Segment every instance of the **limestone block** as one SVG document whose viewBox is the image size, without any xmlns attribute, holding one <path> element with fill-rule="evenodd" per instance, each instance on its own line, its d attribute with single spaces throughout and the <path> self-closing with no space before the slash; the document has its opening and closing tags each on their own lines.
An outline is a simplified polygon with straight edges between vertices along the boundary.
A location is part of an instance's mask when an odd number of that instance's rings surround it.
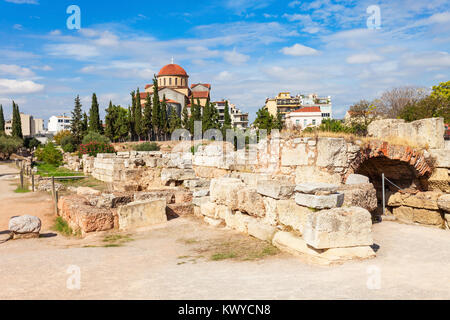
<svg viewBox="0 0 450 320">
<path fill-rule="evenodd" d="M 237 193 L 238 201 L 238 210 L 246 213 L 252 216 L 263 217 L 265 216 L 265 210 L 263 198 L 255 189 L 251 188 L 243 188 Z"/>
<path fill-rule="evenodd" d="M 420 192 L 416 194 L 401 193 L 399 192 L 390 195 L 387 204 L 392 207 L 405 206 L 417 208 L 435 210 L 439 210 L 438 203 L 438 199 L 442 194 L 441 192 L 433 191 L 429 191 L 427 192 Z"/>
<path fill-rule="evenodd" d="M 435 160 L 435 167 L 440 168 L 450 168 L 450 150 L 442 149 L 430 149 L 429 151 L 431 155 Z"/>
<path fill-rule="evenodd" d="M 216 210 L 217 204 L 216 204 L 212 202 L 205 202 L 200 205 L 201 214 L 205 216 L 207 216 L 211 218 L 217 218 L 216 214 Z"/>
<path fill-rule="evenodd" d="M 332 174 L 315 166 L 298 166 L 295 171 L 295 183 L 298 184 L 315 182 L 319 182 L 335 184 L 340 184 L 342 179 L 340 173 L 334 173 Z"/>
<path fill-rule="evenodd" d="M 243 233 L 248 233 L 248 224 L 254 219 L 249 216 L 240 212 L 241 211 L 236 211 L 234 214 L 227 216 L 225 220 L 226 224 L 228 227 L 236 230 Z"/>
<path fill-rule="evenodd" d="M 208 195 L 207 197 L 195 198 L 192 199 L 192 204 L 195 206 L 200 207 L 202 203 L 210 202 L 210 198 Z"/>
<path fill-rule="evenodd" d="M 424 209 L 414 208 L 405 206 L 401 206 L 393 209 L 393 213 L 396 218 L 400 221 L 408 223 L 416 223 L 428 225 L 441 226 L 444 221 L 442 216 L 439 211 Z"/>
<path fill-rule="evenodd" d="M 274 246 L 275 246 L 281 250 L 295 255 L 302 254 L 308 255 L 310 256 L 317 257 L 320 255 L 321 251 L 310 247 L 305 240 L 298 236 L 292 233 L 283 231 L 278 231 L 275 235 L 272 242 Z"/>
<path fill-rule="evenodd" d="M 333 248 L 326 250 L 322 253 L 321 253 L 320 257 L 327 260 L 331 262 L 342 262 L 350 260 L 359 260 L 368 259 L 376 257 L 376 254 L 373 249 L 369 246 L 359 246 L 357 247 L 337 248 Z"/>
<path fill-rule="evenodd" d="M 339 208 L 343 205 L 344 199 L 344 194 L 340 193 L 328 195 L 315 195 L 299 193 L 296 193 L 295 198 L 295 202 L 299 205 L 310 208 L 319 209 Z"/>
<path fill-rule="evenodd" d="M 436 169 L 435 169 L 431 176 L 428 180 L 428 189 L 430 190 L 441 191 L 445 192 L 450 193 L 450 176 L 449 172 L 450 170 L 446 168 L 438 168 Z"/>
<path fill-rule="evenodd" d="M 210 193 L 211 201 L 220 204 L 225 205 L 229 207 L 233 210 L 238 210 L 238 194 L 241 190 L 245 188 L 245 184 L 239 179 L 233 178 L 218 178 L 211 180 L 210 189 Z"/>
<path fill-rule="evenodd" d="M 210 192 L 209 188 L 205 188 L 207 189 L 199 189 L 193 192 L 193 197 L 196 198 L 209 196 Z"/>
<path fill-rule="evenodd" d="M 268 174 L 255 173 L 241 172 L 233 172 L 231 175 L 232 178 L 236 178 L 241 180 L 247 185 L 253 188 L 257 188 L 258 182 L 261 181 L 270 180 L 270 175 Z"/>
<path fill-rule="evenodd" d="M 161 172 L 161 180 L 164 184 L 168 184 L 172 181 L 181 181 L 194 179 L 196 178 L 195 173 L 192 169 L 188 169 L 168 168 L 163 168 Z"/>
<path fill-rule="evenodd" d="M 148 201 L 139 201 L 128 204 L 119 208 L 118 210 L 119 222 L 119 226 L 120 230 L 127 230 L 141 227 L 145 227 L 166 222 L 167 222 L 166 209 L 166 200 L 150 200 Z"/>
<path fill-rule="evenodd" d="M 277 205 L 279 201 L 275 199 L 267 197 L 263 197 L 263 199 L 265 210 L 265 217 L 263 218 L 265 223 L 269 225 L 273 225 L 274 226 L 278 224 L 278 216 Z"/>
<path fill-rule="evenodd" d="M 225 220 L 228 216 L 232 215 L 232 213 L 231 209 L 226 206 L 221 205 L 217 205 L 215 209 L 215 217 Z"/>
<path fill-rule="evenodd" d="M 101 192 L 95 189 L 88 187 L 78 187 L 76 191 L 77 195 L 84 196 L 97 196 L 101 194 Z"/>
<path fill-rule="evenodd" d="M 335 184 L 331 184 L 320 182 L 312 182 L 308 183 L 305 183 L 297 184 L 294 191 L 307 194 L 314 194 L 318 192 L 332 192 L 332 193 L 336 192 L 339 186 Z"/>
<path fill-rule="evenodd" d="M 252 220 L 254 221 L 249 222 L 247 227 L 248 229 L 248 234 L 254 237 L 264 241 L 268 241 L 271 242 L 277 230 L 274 226 L 271 226 L 264 223 L 259 220 L 255 219 Z"/>
<path fill-rule="evenodd" d="M 306 150 L 306 145 L 304 144 L 299 144 L 294 148 L 290 148 L 286 147 L 282 148 L 281 153 L 281 165 L 284 166 L 291 166 L 308 165 L 308 154 Z"/>
<path fill-rule="evenodd" d="M 365 184 L 349 185 L 342 186 L 338 188 L 338 192 L 344 194 L 344 200 L 343 207 L 360 207 L 365 209 L 370 212 L 374 212 L 378 207 L 378 203 L 376 191 L 375 187 L 370 183 Z"/>
<path fill-rule="evenodd" d="M 366 184 L 370 183 L 370 181 L 368 177 L 362 175 L 356 174 L 353 174 L 349 175 L 346 181 L 346 184 L 349 185 L 362 184 Z"/>
<path fill-rule="evenodd" d="M 450 212 L 450 194 L 447 194 L 440 196 L 437 203 L 438 203 L 439 210 L 440 209 L 446 212 Z"/>
<path fill-rule="evenodd" d="M 299 232 L 302 233 L 304 232 L 304 228 L 307 222 L 308 216 L 310 214 L 315 214 L 311 209 L 297 205 L 294 200 L 281 200 L 277 202 L 277 214 L 279 222 L 284 225 L 290 227 Z"/>
<path fill-rule="evenodd" d="M 214 227 L 218 227 L 222 225 L 223 224 L 223 220 L 219 219 L 216 219 L 208 217 L 204 217 L 204 221 L 208 224 Z"/>
<path fill-rule="evenodd" d="M 291 184 L 287 182 L 283 181 L 266 180 L 258 181 L 257 188 L 257 192 L 262 195 L 276 199 L 289 199 L 293 193 L 295 188 L 295 184 Z"/>
<path fill-rule="evenodd" d="M 344 247 L 365 246 L 369 246 L 373 244 L 371 229 L 372 229 L 372 222 L 371 215 L 366 209 L 355 207 L 349 208 L 338 208 L 320 211 L 313 214 L 308 215 L 308 220 L 303 235 L 303 237 L 308 244 L 317 249 L 323 249 Z"/>
<path fill-rule="evenodd" d="M 316 163 L 317 166 L 322 167 L 329 167 L 333 166 L 338 167 L 345 167 L 347 164 L 347 145 L 344 138 L 319 138 L 317 146 L 318 153 Z"/>
</svg>

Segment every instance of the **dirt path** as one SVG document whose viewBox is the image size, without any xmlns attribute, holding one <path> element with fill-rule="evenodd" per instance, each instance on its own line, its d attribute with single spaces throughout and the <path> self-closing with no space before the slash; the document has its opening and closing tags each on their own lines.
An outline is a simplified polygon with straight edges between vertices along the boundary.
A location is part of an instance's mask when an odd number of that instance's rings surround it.
<svg viewBox="0 0 450 320">
<path fill-rule="evenodd" d="M 19 184 L 19 180 L 12 178 L 20 172 L 13 165 L 7 164 L 0 164 L 0 232 L 8 229 L 9 219 L 14 216 L 28 214 L 36 216 L 40 218 L 42 222 L 42 231 L 44 232 L 49 231 L 53 223 L 55 217 L 54 215 L 51 197 L 49 194 L 41 192 L 29 193 L 13 193 Z"/>
<path fill-rule="evenodd" d="M 377 259 L 348 263 L 339 266 L 321 267 L 306 264 L 296 257 L 281 253 L 247 261 L 232 259 L 212 261 L 213 253 L 227 253 L 237 245 L 252 249 L 259 248 L 260 242 L 233 231 L 210 227 L 192 218 L 178 218 L 163 225 L 128 234 L 112 235 L 105 233 L 90 236 L 84 239 L 66 238 L 59 235 L 37 239 L 10 241 L 0 245 L 0 299 L 332 299 L 450 299 L 450 274 L 447 269 L 450 264 L 450 233 L 444 230 L 386 222 L 374 226 L 374 240 L 379 247 Z M 81 290 L 68 290 L 67 281 L 71 278 L 69 266 L 76 266 L 81 272 Z M 367 282 L 378 274 L 380 281 L 379 289 L 368 289 Z M 7 195 L 6 199 L 13 210 L 15 201 Z M 21 203 L 29 203 L 27 197 L 20 195 Z M 2 210 L 2 227 L 5 214 Z M 9 189 L 3 185 L 1 190 Z M 106 240 L 113 238 L 118 241 Z"/>
</svg>

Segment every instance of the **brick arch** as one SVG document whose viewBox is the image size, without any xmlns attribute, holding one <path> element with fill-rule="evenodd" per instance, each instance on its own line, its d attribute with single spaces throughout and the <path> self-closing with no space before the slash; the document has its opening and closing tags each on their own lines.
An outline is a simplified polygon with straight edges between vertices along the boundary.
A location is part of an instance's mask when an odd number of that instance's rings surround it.
<svg viewBox="0 0 450 320">
<path fill-rule="evenodd" d="M 414 149 L 408 146 L 395 145 L 391 145 L 387 142 L 374 140 L 369 142 L 357 155 L 355 159 L 350 164 L 344 179 L 345 181 L 350 174 L 356 173 L 363 163 L 371 159 L 382 158 L 398 162 L 411 168 L 417 178 L 427 178 L 431 175 L 433 170 L 427 162 L 423 154 L 423 151 Z"/>
</svg>

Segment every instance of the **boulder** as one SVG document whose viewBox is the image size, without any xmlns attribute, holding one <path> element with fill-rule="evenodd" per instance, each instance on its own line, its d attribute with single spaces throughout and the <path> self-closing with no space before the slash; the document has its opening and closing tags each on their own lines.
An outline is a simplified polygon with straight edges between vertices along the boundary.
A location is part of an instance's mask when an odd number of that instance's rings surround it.
<svg viewBox="0 0 450 320">
<path fill-rule="evenodd" d="M 21 216 L 13 217 L 9 220 L 9 231 L 10 231 L 16 234 L 39 234 L 39 233 L 41 229 L 41 220 L 37 217 L 29 215 L 25 215 Z"/>
<path fill-rule="evenodd" d="M 247 224 L 248 234 L 258 239 L 271 242 L 274 236 L 277 231 L 276 227 L 268 225 L 258 220 L 255 219 Z"/>
<path fill-rule="evenodd" d="M 450 194 L 446 194 L 439 197 L 437 202 L 439 209 L 440 209 L 448 213 L 449 211 L 450 213 Z"/>
<path fill-rule="evenodd" d="M 119 223 L 119 230 L 127 230 L 135 228 L 144 227 L 162 223 L 167 222 L 166 209 L 166 201 L 161 199 L 159 200 L 139 201 L 131 203 L 121 207 L 118 209 Z"/>
<path fill-rule="evenodd" d="M 344 194 L 344 200 L 343 207 L 360 207 L 365 209 L 369 211 L 369 212 L 373 212 L 377 209 L 378 205 L 376 190 L 370 182 L 365 184 L 346 185 L 339 187 L 338 192 Z"/>
<path fill-rule="evenodd" d="M 257 192 L 262 195 L 276 199 L 289 199 L 292 195 L 296 186 L 287 182 L 283 181 L 266 180 L 262 180 L 257 182 Z"/>
<path fill-rule="evenodd" d="M 370 181 L 368 177 L 362 175 L 356 174 L 350 174 L 347 178 L 346 183 L 347 185 L 351 185 L 366 184 L 370 183 Z"/>
<path fill-rule="evenodd" d="M 255 189 L 251 188 L 244 188 L 238 192 L 238 210 L 246 213 L 252 216 L 261 217 L 265 217 L 265 210 L 263 198 Z"/>
<path fill-rule="evenodd" d="M 225 205 L 229 207 L 233 210 L 238 210 L 238 194 L 244 187 L 245 189 L 245 185 L 240 179 L 234 178 L 217 178 L 211 180 L 210 189 L 210 197 L 212 202 L 216 202 L 218 204 Z"/>
<path fill-rule="evenodd" d="M 330 184 L 321 182 L 313 182 L 309 183 L 305 183 L 297 184 L 294 191 L 306 194 L 314 194 L 318 192 L 330 192 L 335 193 L 337 190 L 339 186 L 334 184 Z"/>
<path fill-rule="evenodd" d="M 319 210 L 324 209 L 337 208 L 342 206 L 344 201 L 344 194 L 340 193 L 328 195 L 315 195 L 300 193 L 295 194 L 295 201 L 298 205 Z"/>
<path fill-rule="evenodd" d="M 304 230 L 303 237 L 308 244 L 317 249 L 323 249 L 344 247 L 369 246 L 373 244 L 371 229 L 372 229 L 372 221 L 371 214 L 365 209 L 357 207 L 349 208 L 338 208 L 320 211 L 313 214 L 308 215 L 308 220 Z"/>
</svg>

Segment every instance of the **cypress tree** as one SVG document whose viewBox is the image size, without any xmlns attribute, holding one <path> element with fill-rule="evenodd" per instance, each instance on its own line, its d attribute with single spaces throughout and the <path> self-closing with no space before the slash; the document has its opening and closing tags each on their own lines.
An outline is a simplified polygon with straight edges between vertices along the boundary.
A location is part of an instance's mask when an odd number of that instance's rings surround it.
<svg viewBox="0 0 450 320">
<path fill-rule="evenodd" d="M 152 126 L 156 136 L 159 140 L 161 128 L 160 125 L 161 109 L 158 90 L 159 92 L 156 76 L 154 76 L 153 83 L 153 93 L 152 114 Z"/>
<path fill-rule="evenodd" d="M 182 127 L 185 129 L 190 131 L 189 113 L 188 112 L 187 105 L 185 104 L 182 111 Z"/>
<path fill-rule="evenodd" d="M 115 124 L 116 116 L 115 111 L 115 106 L 113 106 L 112 101 L 110 101 L 109 106 L 106 110 L 105 121 L 105 136 L 107 136 L 111 141 L 115 141 L 116 134 L 115 129 Z"/>
<path fill-rule="evenodd" d="M 20 114 L 19 107 L 13 100 L 13 110 L 12 129 L 12 135 L 13 137 L 17 137 L 21 139 L 23 139 L 22 128 L 21 123 L 21 119 Z"/>
<path fill-rule="evenodd" d="M 82 130 L 82 135 L 84 136 L 88 131 L 88 117 L 86 113 L 86 112 L 83 113 Z"/>
<path fill-rule="evenodd" d="M 130 132 L 131 140 L 134 141 L 136 135 L 135 126 L 135 120 L 136 102 L 136 98 L 135 100 L 136 95 L 135 91 L 132 91 L 130 94 L 132 98 L 132 102 L 129 115 L 129 120 Z"/>
<path fill-rule="evenodd" d="M 163 99 L 163 100 L 161 104 L 160 117 L 160 127 L 162 135 L 164 140 L 166 140 L 167 134 L 169 127 L 168 119 L 167 114 L 167 109 L 166 98 L 164 94 Z"/>
<path fill-rule="evenodd" d="M 148 92 L 146 98 L 145 102 L 143 120 L 142 125 L 143 123 L 143 133 L 148 139 L 150 141 L 152 137 L 153 130 L 152 123 L 152 105 L 150 95 Z"/>
<path fill-rule="evenodd" d="M 5 132 L 5 122 L 3 108 L 1 104 L 0 105 L 0 135 L 4 134 Z"/>
<path fill-rule="evenodd" d="M 213 127 L 213 125 L 211 117 L 212 115 L 210 105 L 208 100 L 203 108 L 202 119 L 202 128 L 203 132 L 204 132 Z"/>
<path fill-rule="evenodd" d="M 75 140 L 77 144 L 81 143 L 83 136 L 83 131 L 82 106 L 80 101 L 79 94 L 75 99 L 75 106 L 73 112 L 72 110 L 71 131 L 72 135 Z"/>
<path fill-rule="evenodd" d="M 92 103 L 91 108 L 89 114 L 89 131 L 100 133 L 102 132 L 102 127 L 100 121 L 99 111 L 99 107 L 96 94 L 94 93 L 92 97 Z"/>
<path fill-rule="evenodd" d="M 177 129 L 183 128 L 182 127 L 182 122 L 175 109 L 174 108 L 170 108 L 169 125 L 169 133 L 171 134 Z"/>
<path fill-rule="evenodd" d="M 142 106 L 141 104 L 140 91 L 138 87 L 136 94 L 135 101 L 135 132 L 139 141 L 140 141 L 142 134 Z"/>
<path fill-rule="evenodd" d="M 128 119 L 127 114 L 127 109 L 117 106 L 116 109 L 117 119 L 115 129 L 116 139 L 120 140 L 118 141 L 123 141 L 124 139 L 128 137 L 129 131 Z"/>
</svg>

